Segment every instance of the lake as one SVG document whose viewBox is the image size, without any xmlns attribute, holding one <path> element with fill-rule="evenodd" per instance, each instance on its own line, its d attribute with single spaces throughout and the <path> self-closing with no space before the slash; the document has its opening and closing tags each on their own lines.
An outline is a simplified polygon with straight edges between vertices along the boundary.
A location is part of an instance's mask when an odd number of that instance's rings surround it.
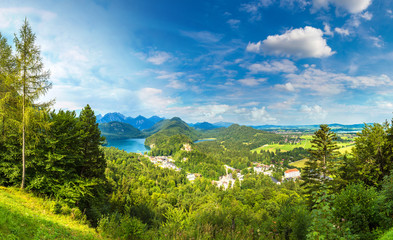
<svg viewBox="0 0 393 240">
<path fill-rule="evenodd" d="M 201 139 L 194 142 L 195 143 L 197 143 L 207 141 L 214 141 L 217 139 L 215 138 L 207 138 L 205 139 Z"/>
<path fill-rule="evenodd" d="M 125 139 L 121 140 L 107 140 L 107 145 L 104 146 L 109 147 L 115 147 L 121 150 L 123 150 L 127 152 L 141 153 L 148 152 L 150 149 L 144 145 L 145 139 Z"/>
</svg>

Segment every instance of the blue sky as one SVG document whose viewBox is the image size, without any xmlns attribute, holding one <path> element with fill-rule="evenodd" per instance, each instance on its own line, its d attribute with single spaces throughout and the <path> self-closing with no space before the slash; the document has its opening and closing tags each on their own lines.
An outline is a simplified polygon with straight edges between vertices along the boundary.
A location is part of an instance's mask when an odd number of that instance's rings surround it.
<svg viewBox="0 0 393 240">
<path fill-rule="evenodd" d="M 53 87 L 43 99 L 56 99 L 55 109 L 79 110 L 89 103 L 98 115 L 116 111 L 134 117 L 138 115 L 171 117 L 178 116 L 188 122 L 213 122 L 224 121 L 255 125 L 272 124 L 301 124 L 382 122 L 393 117 L 393 2 L 386 0 L 268 0 L 244 1 L 214 0 L 204 1 L 178 0 L 78 1 L 74 0 L 44 1 L 0 0 L 0 32 L 8 38 L 10 43 L 26 16 L 37 36 L 46 68 L 50 70 Z"/>
</svg>

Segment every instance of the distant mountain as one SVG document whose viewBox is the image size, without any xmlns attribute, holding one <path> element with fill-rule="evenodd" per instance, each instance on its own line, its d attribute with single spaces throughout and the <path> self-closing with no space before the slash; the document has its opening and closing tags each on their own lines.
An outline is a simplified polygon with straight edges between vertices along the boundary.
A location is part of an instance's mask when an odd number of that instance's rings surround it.
<svg viewBox="0 0 393 240">
<path fill-rule="evenodd" d="M 198 130 L 209 130 L 218 128 L 221 126 L 217 126 L 207 122 L 201 122 L 203 123 L 188 124 Z"/>
<path fill-rule="evenodd" d="M 139 115 L 137 118 L 127 117 L 120 113 L 115 112 L 113 113 L 108 113 L 103 116 L 102 115 L 98 115 L 96 116 L 97 120 L 97 123 L 105 123 L 114 122 L 112 121 L 127 123 L 140 130 L 142 130 L 150 128 L 154 126 L 154 124 L 164 119 L 157 116 L 152 116 L 151 118 L 147 118 L 143 116 Z"/>
<path fill-rule="evenodd" d="M 135 118 L 130 118 L 130 117 L 126 119 L 128 121 L 126 122 L 130 124 L 139 130 L 148 129 L 154 126 L 155 123 L 152 121 L 140 115 Z"/>
<path fill-rule="evenodd" d="M 99 127 L 101 131 L 101 134 L 110 140 L 126 139 L 133 138 L 142 138 L 146 136 L 142 133 L 142 132 L 131 125 L 127 123 L 112 121 L 113 122 L 99 124 Z"/>
<path fill-rule="evenodd" d="M 118 122 L 125 122 L 126 117 L 120 113 L 115 112 L 113 113 L 108 113 L 106 114 L 101 118 L 98 120 L 97 118 L 97 123 L 107 123 L 115 121 Z"/>
<path fill-rule="evenodd" d="M 228 127 L 234 124 L 235 123 L 225 122 L 216 122 L 218 123 L 213 123 L 213 125 L 220 127 Z"/>
<path fill-rule="evenodd" d="M 103 116 L 100 114 L 99 113 L 96 117 L 96 120 L 97 122 L 102 119 Z"/>
<path fill-rule="evenodd" d="M 149 120 L 153 122 L 154 122 L 155 125 L 156 123 L 161 121 L 165 119 L 157 116 L 153 116 L 147 119 Z"/>
</svg>

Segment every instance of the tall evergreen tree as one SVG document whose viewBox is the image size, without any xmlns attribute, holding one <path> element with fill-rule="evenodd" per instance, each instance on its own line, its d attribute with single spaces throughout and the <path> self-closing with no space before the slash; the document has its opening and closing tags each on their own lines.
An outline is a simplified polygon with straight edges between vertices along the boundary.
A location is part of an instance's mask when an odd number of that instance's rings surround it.
<svg viewBox="0 0 393 240">
<path fill-rule="evenodd" d="M 88 104 L 81 112 L 79 118 L 79 128 L 81 132 L 80 138 L 82 162 L 80 166 L 80 176 L 87 178 L 103 178 L 106 166 L 106 162 L 102 151 L 99 146 L 104 142 L 105 138 L 101 136 L 101 132 L 98 127 L 98 123 L 96 123 L 96 118 L 94 112 Z"/>
<path fill-rule="evenodd" d="M 21 188 L 25 188 L 26 150 L 26 132 L 28 125 L 28 112 L 32 112 L 33 108 L 37 109 L 38 105 L 34 105 L 35 101 L 42 95 L 46 93 L 51 86 L 51 84 L 48 80 L 50 75 L 49 71 L 44 70 L 44 66 L 40 54 L 40 49 L 35 43 L 36 37 L 31 28 L 26 18 L 20 30 L 19 36 L 15 34 L 14 40 L 16 53 L 16 60 L 20 86 L 19 92 L 22 97 L 22 121 L 21 125 L 22 131 L 22 179 Z"/>
<path fill-rule="evenodd" d="M 305 167 L 302 173 L 302 178 L 304 181 L 302 185 L 304 186 L 309 199 L 312 206 L 313 197 L 321 188 L 323 186 L 329 182 L 330 176 L 335 174 L 336 165 L 336 161 L 338 156 L 338 147 L 335 141 L 337 138 L 336 134 L 332 132 L 328 125 L 322 124 L 319 130 L 315 132 L 311 141 L 313 147 L 309 150 L 310 154 L 310 159 L 306 162 Z"/>
</svg>

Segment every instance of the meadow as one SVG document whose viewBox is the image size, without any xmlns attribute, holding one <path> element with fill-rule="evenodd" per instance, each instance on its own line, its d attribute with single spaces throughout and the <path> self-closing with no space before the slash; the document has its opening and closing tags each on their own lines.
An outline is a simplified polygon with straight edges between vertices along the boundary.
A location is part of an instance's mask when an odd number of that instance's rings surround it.
<svg viewBox="0 0 393 240">
<path fill-rule="evenodd" d="M 261 150 L 271 152 L 275 152 L 279 151 L 284 152 L 290 151 L 296 148 L 300 148 L 309 149 L 311 148 L 311 144 L 312 136 L 313 135 L 307 134 L 300 136 L 301 141 L 297 143 L 293 144 L 294 143 L 278 144 L 280 143 L 272 144 L 267 144 L 257 148 L 250 151 L 255 152 L 260 152 Z M 338 142 L 339 150 L 339 152 L 343 154 L 346 153 L 350 153 L 354 145 L 355 144 L 351 141 L 352 142 Z M 354 138 L 346 134 L 341 135 L 339 134 L 340 137 L 344 140 L 350 140 Z"/>
</svg>

